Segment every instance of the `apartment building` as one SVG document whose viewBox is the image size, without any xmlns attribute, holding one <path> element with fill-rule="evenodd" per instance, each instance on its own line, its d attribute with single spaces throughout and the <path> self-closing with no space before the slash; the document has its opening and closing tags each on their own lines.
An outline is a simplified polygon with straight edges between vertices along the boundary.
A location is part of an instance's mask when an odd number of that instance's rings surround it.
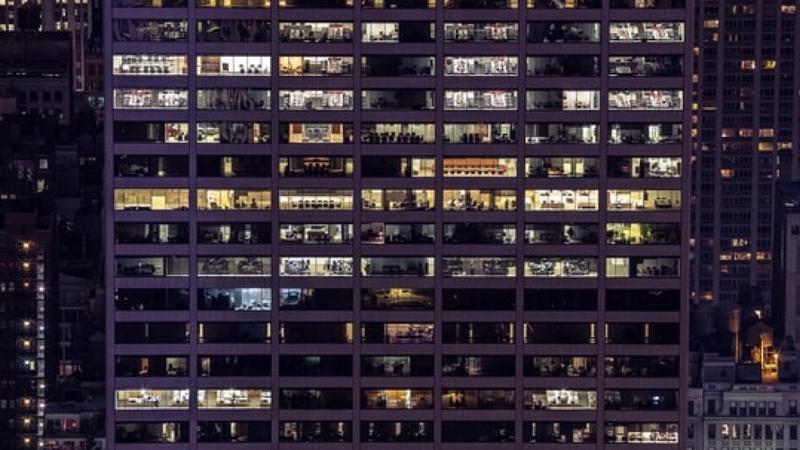
<svg viewBox="0 0 800 450">
<path fill-rule="evenodd" d="M 280 0 L 112 0 L 105 5 L 106 217 L 108 448 L 188 448 L 447 449 L 542 448 L 561 443 L 589 448 L 621 448 L 645 443 L 676 449 L 685 444 L 688 313 L 688 177 L 693 6 L 681 0 L 438 0 Z"/>
</svg>

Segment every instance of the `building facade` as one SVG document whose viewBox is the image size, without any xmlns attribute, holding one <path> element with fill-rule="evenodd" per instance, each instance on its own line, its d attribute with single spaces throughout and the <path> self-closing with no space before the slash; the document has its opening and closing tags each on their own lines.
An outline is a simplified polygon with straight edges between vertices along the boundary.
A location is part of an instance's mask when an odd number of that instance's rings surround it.
<svg viewBox="0 0 800 450">
<path fill-rule="evenodd" d="M 694 245 L 692 292 L 700 301 L 741 301 L 742 294 L 754 286 L 761 294 L 760 303 L 770 304 L 774 233 L 775 183 L 778 177 L 797 172 L 796 157 L 779 169 L 779 154 L 797 151 L 798 76 L 796 36 L 799 31 L 795 3 L 766 0 L 744 1 L 698 1 L 696 22 L 695 92 L 696 96 L 693 186 L 694 198 L 692 234 Z"/>
<path fill-rule="evenodd" d="M 348 0 L 116 0 L 105 3 L 106 260 L 108 449 L 156 448 L 173 442 L 192 449 L 238 448 L 246 441 L 259 448 L 451 448 L 539 448 L 562 442 L 589 448 L 618 448 L 642 443 L 677 449 L 684 444 L 688 333 L 688 224 L 692 5 L 681 0 L 529 0 L 367 0 L 357 5 Z"/>
<path fill-rule="evenodd" d="M 797 448 L 800 443 L 797 432 L 800 425 L 800 395 L 798 391 L 797 374 L 781 374 L 782 382 L 764 383 L 759 376 L 762 369 L 757 365 L 737 365 L 732 358 L 706 354 L 702 370 L 702 382 L 698 387 L 690 389 L 689 402 L 688 449 L 697 450 L 743 447 L 771 449 L 786 449 Z"/>
</svg>

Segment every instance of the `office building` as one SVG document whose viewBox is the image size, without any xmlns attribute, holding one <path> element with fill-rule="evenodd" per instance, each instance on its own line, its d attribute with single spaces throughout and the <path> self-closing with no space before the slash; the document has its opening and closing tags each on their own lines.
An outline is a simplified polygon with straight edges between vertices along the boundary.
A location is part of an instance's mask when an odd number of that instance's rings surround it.
<svg viewBox="0 0 800 450">
<path fill-rule="evenodd" d="M 797 57 L 795 37 L 799 32 L 795 2 L 765 1 L 724 1 L 698 1 L 696 21 L 695 96 L 695 128 L 693 186 L 694 198 L 692 236 L 694 243 L 691 291 L 699 301 L 714 303 L 721 301 L 738 302 L 754 288 L 761 295 L 758 301 L 768 308 L 771 298 L 774 231 L 775 185 L 777 178 L 797 174 L 798 161 L 791 157 L 779 167 L 779 155 L 797 153 L 798 78 L 795 74 Z"/>
<path fill-rule="evenodd" d="M 688 180 L 693 6 L 680 0 L 439 0 L 280 0 L 116 0 L 105 3 L 106 257 L 108 449 L 129 449 L 178 443 L 189 449 L 263 448 L 386 449 L 540 448 L 559 443 L 590 448 L 623 448 L 643 443 L 676 449 L 685 444 L 688 318 Z"/>
</svg>

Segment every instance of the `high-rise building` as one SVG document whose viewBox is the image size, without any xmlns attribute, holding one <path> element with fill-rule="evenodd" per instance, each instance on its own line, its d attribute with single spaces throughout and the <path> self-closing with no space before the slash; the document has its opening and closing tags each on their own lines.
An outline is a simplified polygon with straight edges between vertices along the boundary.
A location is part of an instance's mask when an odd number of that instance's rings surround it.
<svg viewBox="0 0 800 450">
<path fill-rule="evenodd" d="M 765 0 L 739 1 L 708 1 L 697 2 L 695 77 L 695 128 L 693 186 L 694 199 L 692 237 L 694 242 L 691 289 L 697 300 L 711 302 L 724 301 L 739 302 L 755 288 L 762 297 L 756 300 L 767 306 L 771 299 L 775 181 L 789 172 L 797 173 L 797 159 L 779 168 L 779 153 L 796 153 L 798 146 L 798 89 L 796 36 L 800 31 L 795 2 Z"/>
<path fill-rule="evenodd" d="M 393 448 L 535 448 L 558 442 L 590 448 L 619 448 L 645 443 L 676 449 L 685 444 L 688 313 L 689 157 L 693 4 L 679 0 L 397 0 L 193 0 L 116 0 L 105 3 L 106 255 L 108 449 L 134 449 L 143 444 L 180 443 L 191 449 L 234 448 L 246 441 L 261 448 Z"/>
<path fill-rule="evenodd" d="M 55 215 L 49 197 L 53 175 L 54 154 L 51 146 L 47 145 L 47 128 L 21 117 L 1 116 L 0 121 L 0 133 L 5 138 L 0 144 L 0 263 L 0 448 L 12 450 L 37 449 L 42 445 L 45 426 L 46 393 L 55 377 L 52 347 L 55 336 L 55 328 L 51 327 L 58 291 L 55 259 L 56 253 Z M 38 132 L 34 139 L 31 132 Z"/>
</svg>

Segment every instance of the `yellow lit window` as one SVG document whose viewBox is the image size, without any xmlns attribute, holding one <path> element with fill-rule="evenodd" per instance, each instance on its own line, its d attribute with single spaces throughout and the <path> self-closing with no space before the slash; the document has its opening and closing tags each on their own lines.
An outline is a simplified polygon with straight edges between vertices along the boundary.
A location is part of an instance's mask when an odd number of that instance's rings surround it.
<svg viewBox="0 0 800 450">
<path fill-rule="evenodd" d="M 765 70 L 772 70 L 776 69 L 778 63 L 774 60 L 764 60 L 762 63 L 762 68 Z"/>
</svg>

